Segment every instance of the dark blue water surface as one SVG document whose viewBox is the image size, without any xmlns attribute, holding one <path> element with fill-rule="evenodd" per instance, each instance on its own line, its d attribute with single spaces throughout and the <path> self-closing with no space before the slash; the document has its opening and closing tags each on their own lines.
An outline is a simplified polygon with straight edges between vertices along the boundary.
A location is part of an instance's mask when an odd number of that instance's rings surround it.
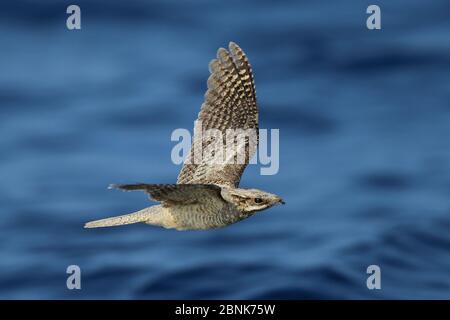
<svg viewBox="0 0 450 320">
<path fill-rule="evenodd" d="M 382 31 L 368 31 L 366 25 L 368 1 L 118 1 L 29 1 L 2 2 L 0 13 L 0 298 L 126 298 L 152 299 L 341 298 L 450 298 L 450 3 L 446 0 L 375 1 L 382 9 Z M 261 176 L 257 164 L 247 168 L 240 186 L 260 188 L 281 195 L 288 205 L 276 207 L 230 227 L 212 231 L 180 232 L 143 225 L 94 230 L 82 229 L 86 221 L 134 211 L 150 204 L 143 193 L 124 193 L 106 190 L 108 183 L 142 181 L 152 183 L 174 182 L 180 168 L 171 162 L 171 132 L 177 128 L 191 128 L 201 105 L 208 75 L 207 65 L 219 46 L 226 46 L 232 39 L 246 51 L 253 65 L 260 108 L 261 128 L 280 128 L 280 170 L 276 176 Z M 82 9 L 82 30 L 66 30 L 66 7 L 75 2 Z M 82 290 L 66 289 L 67 265 L 78 264 L 82 271 Z M 366 267 L 379 264 L 382 275 L 382 290 L 366 289 Z"/>
</svg>

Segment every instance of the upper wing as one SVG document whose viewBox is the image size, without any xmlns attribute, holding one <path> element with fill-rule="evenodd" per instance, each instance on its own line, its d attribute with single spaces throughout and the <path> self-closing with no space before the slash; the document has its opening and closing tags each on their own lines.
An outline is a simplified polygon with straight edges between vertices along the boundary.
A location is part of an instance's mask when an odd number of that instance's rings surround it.
<svg viewBox="0 0 450 320">
<path fill-rule="evenodd" d="M 151 198 L 164 204 L 178 204 L 185 205 L 205 202 L 205 200 L 214 197 L 222 199 L 221 196 L 221 188 L 218 186 L 206 184 L 114 184 L 109 186 L 111 188 L 115 188 L 127 191 L 136 190 L 142 190 L 149 194 Z"/>
<path fill-rule="evenodd" d="M 211 74 L 208 80 L 208 89 L 196 123 L 201 125 L 201 130 L 194 130 L 194 137 L 191 150 L 178 177 L 177 183 L 183 184 L 198 183 L 213 183 L 230 185 L 236 188 L 239 184 L 240 178 L 249 160 L 256 151 L 258 140 L 258 112 L 254 82 L 251 66 L 244 52 L 235 43 L 230 42 L 228 51 L 220 47 L 217 53 L 217 59 L 212 60 L 209 65 Z M 214 158 L 216 147 L 220 141 L 203 134 L 208 129 L 216 129 L 222 134 L 222 146 L 226 145 L 227 129 L 251 129 L 253 134 L 243 139 L 233 139 L 236 143 L 232 151 L 227 153 L 223 148 L 223 155 L 226 155 L 226 160 L 219 164 Z M 239 160 L 243 154 L 244 161 Z"/>
</svg>

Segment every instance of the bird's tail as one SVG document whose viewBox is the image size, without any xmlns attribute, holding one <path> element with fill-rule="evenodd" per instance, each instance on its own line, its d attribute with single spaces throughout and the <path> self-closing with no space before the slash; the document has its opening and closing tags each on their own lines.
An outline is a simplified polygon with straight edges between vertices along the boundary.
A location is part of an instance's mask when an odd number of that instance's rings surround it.
<svg viewBox="0 0 450 320">
<path fill-rule="evenodd" d="M 152 220 L 152 216 L 155 212 L 155 206 L 153 207 L 149 207 L 134 213 L 113 217 L 89 222 L 84 225 L 84 228 L 91 228 L 108 227 L 124 225 L 133 224 L 142 222 L 146 222 Z"/>
</svg>

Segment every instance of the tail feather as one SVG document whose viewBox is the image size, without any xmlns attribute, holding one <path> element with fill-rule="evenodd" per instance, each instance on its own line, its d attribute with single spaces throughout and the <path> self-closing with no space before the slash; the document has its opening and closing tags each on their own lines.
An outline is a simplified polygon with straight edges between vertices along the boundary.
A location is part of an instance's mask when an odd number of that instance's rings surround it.
<svg viewBox="0 0 450 320">
<path fill-rule="evenodd" d="M 124 225 L 133 224 L 141 222 L 145 222 L 150 219 L 149 215 L 151 215 L 149 208 L 147 208 L 140 211 L 134 213 L 113 217 L 103 219 L 89 222 L 84 225 L 84 228 L 91 228 L 108 227 Z"/>
</svg>

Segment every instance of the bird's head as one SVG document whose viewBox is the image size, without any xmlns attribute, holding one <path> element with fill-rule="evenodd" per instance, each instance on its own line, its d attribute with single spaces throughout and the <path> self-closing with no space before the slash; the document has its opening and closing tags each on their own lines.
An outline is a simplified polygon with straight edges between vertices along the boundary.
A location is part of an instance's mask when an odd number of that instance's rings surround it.
<svg viewBox="0 0 450 320">
<path fill-rule="evenodd" d="M 277 204 L 286 204 L 279 196 L 263 191 L 256 189 L 239 189 L 223 188 L 221 193 L 223 198 L 236 206 L 237 210 L 243 213 L 249 214 L 269 208 Z"/>
</svg>

